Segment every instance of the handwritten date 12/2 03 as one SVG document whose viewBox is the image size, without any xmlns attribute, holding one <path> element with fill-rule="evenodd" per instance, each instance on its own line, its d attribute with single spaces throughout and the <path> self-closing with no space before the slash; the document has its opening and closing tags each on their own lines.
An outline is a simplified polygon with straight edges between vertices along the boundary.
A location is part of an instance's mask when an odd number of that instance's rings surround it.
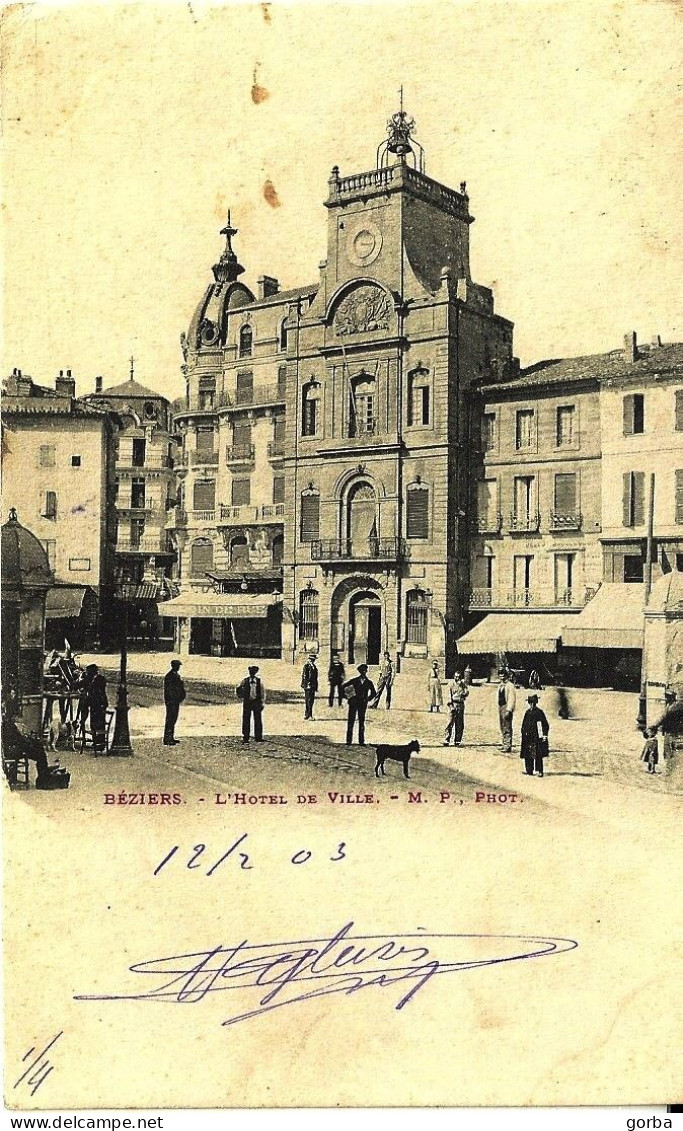
<svg viewBox="0 0 683 1131">
<path fill-rule="evenodd" d="M 241 870 L 250 870 L 254 867 L 248 852 L 242 850 L 248 839 L 249 833 L 244 833 L 239 837 L 224 851 L 215 858 L 204 843 L 195 844 L 188 850 L 181 850 L 181 845 L 175 845 L 170 849 L 153 870 L 153 875 L 157 876 L 176 857 L 176 865 L 182 866 L 183 859 L 185 868 L 191 870 L 201 869 L 204 875 L 209 877 L 216 873 L 220 867 L 230 860 L 233 866 L 237 864 Z M 305 848 L 299 848 L 287 861 L 293 865 L 302 865 L 308 863 L 314 856 L 313 852 Z M 346 842 L 341 842 L 327 859 L 331 862 L 338 862 L 346 858 Z"/>
</svg>

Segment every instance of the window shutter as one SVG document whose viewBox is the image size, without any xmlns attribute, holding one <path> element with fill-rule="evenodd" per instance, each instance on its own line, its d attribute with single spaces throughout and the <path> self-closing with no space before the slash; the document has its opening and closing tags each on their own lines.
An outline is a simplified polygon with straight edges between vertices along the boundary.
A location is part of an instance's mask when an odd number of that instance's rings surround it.
<svg viewBox="0 0 683 1131">
<path fill-rule="evenodd" d="M 276 452 L 284 449 L 285 437 L 285 418 L 280 419 L 276 419 L 274 423 L 273 439 Z"/>
<path fill-rule="evenodd" d="M 213 569 L 213 545 L 209 542 L 205 543 L 195 543 L 192 547 L 191 559 L 192 571 L 193 575 L 201 575 Z"/>
<path fill-rule="evenodd" d="M 237 506 L 246 505 L 250 504 L 250 478 L 243 478 L 241 479 L 233 479 L 232 484 L 232 505 Z"/>
<path fill-rule="evenodd" d="M 430 390 L 429 386 L 424 386 L 421 391 L 422 395 L 422 425 L 428 425 L 430 421 Z"/>
<path fill-rule="evenodd" d="M 683 431 L 683 389 L 677 389 L 675 395 L 676 398 L 675 403 L 675 429 L 678 431 Z"/>
<path fill-rule="evenodd" d="M 211 480 L 200 480 L 195 482 L 193 492 L 193 510 L 213 510 L 215 505 L 215 481 Z"/>
<path fill-rule="evenodd" d="M 278 388 L 278 400 L 284 400 L 286 396 L 287 372 L 286 365 L 278 368 L 277 390 Z M 286 348 L 286 344 L 285 346 L 282 348 Z"/>
<path fill-rule="evenodd" d="M 214 452 L 214 429 L 199 429 L 197 433 L 197 452 L 205 455 Z"/>
<path fill-rule="evenodd" d="M 555 475 L 555 511 L 558 515 L 573 516 L 576 512 L 576 475 L 572 473 L 563 473 Z"/>
<path fill-rule="evenodd" d="M 284 503 L 285 499 L 285 480 L 284 476 L 274 476 L 273 481 L 273 503 L 276 504 Z"/>
<path fill-rule="evenodd" d="M 683 469 L 677 469 L 675 475 L 676 475 L 675 484 L 675 520 L 677 524 L 683 524 Z"/>
<path fill-rule="evenodd" d="M 301 542 L 317 541 L 319 537 L 319 508 L 320 498 L 317 493 L 310 493 L 301 495 Z"/>
<path fill-rule="evenodd" d="M 633 476 L 631 472 L 627 472 L 623 474 L 623 517 L 622 522 L 625 527 L 630 527 L 633 525 L 632 514 L 632 492 L 633 484 L 632 482 Z"/>
<path fill-rule="evenodd" d="M 413 487 L 408 489 L 407 496 L 407 517 L 406 530 L 408 538 L 427 538 L 429 534 L 429 490 L 424 487 Z"/>
<path fill-rule="evenodd" d="M 233 427 L 233 440 L 235 447 L 250 447 L 252 438 L 252 428 L 250 423 L 240 422 L 236 422 Z"/>
<path fill-rule="evenodd" d="M 634 432 L 634 412 L 635 398 L 633 394 L 628 394 L 623 399 L 623 431 L 624 435 L 632 435 Z"/>
<path fill-rule="evenodd" d="M 253 372 L 237 373 L 236 390 L 236 400 L 238 405 L 253 403 Z"/>
<path fill-rule="evenodd" d="M 645 472 L 635 472 L 633 475 L 633 526 L 642 526 L 645 521 Z"/>
</svg>

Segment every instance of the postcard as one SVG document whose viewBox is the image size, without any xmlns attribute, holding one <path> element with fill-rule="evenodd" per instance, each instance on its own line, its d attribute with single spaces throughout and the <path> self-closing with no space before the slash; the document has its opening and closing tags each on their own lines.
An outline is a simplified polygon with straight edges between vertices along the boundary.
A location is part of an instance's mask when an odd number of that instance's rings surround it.
<svg viewBox="0 0 683 1131">
<path fill-rule="evenodd" d="M 680 305 L 680 9 L 673 3 L 183 4 L 19 4 L 3 9 L 5 328 L 2 433 L 2 708 L 4 861 L 5 1104 L 12 1109 L 638 1105 L 680 1101 L 680 816 L 683 781 L 683 334 Z"/>
</svg>

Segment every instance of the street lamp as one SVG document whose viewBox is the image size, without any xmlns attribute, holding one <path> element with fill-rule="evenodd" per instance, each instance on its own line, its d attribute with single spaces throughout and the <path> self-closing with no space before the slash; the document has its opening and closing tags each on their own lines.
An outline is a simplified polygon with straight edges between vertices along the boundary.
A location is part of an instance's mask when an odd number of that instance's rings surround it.
<svg viewBox="0 0 683 1131">
<path fill-rule="evenodd" d="M 126 599 L 124 586 L 119 578 L 119 584 L 116 594 L 117 601 L 121 607 L 121 615 L 119 619 L 120 631 L 120 662 L 114 734 L 112 743 L 108 752 L 109 756 L 121 756 L 126 757 L 134 755 L 130 739 L 129 718 L 129 710 L 127 690 L 127 646 L 128 624 L 128 603 Z"/>
</svg>

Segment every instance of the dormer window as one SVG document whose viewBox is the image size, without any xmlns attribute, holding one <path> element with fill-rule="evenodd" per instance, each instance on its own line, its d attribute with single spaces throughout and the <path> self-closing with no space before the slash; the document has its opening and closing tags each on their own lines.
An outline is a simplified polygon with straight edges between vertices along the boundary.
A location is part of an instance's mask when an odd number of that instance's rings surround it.
<svg viewBox="0 0 683 1131">
<path fill-rule="evenodd" d="M 252 355 L 253 341 L 253 332 L 250 324 L 246 324 L 240 329 L 239 340 L 239 358 L 249 357 Z"/>
</svg>

